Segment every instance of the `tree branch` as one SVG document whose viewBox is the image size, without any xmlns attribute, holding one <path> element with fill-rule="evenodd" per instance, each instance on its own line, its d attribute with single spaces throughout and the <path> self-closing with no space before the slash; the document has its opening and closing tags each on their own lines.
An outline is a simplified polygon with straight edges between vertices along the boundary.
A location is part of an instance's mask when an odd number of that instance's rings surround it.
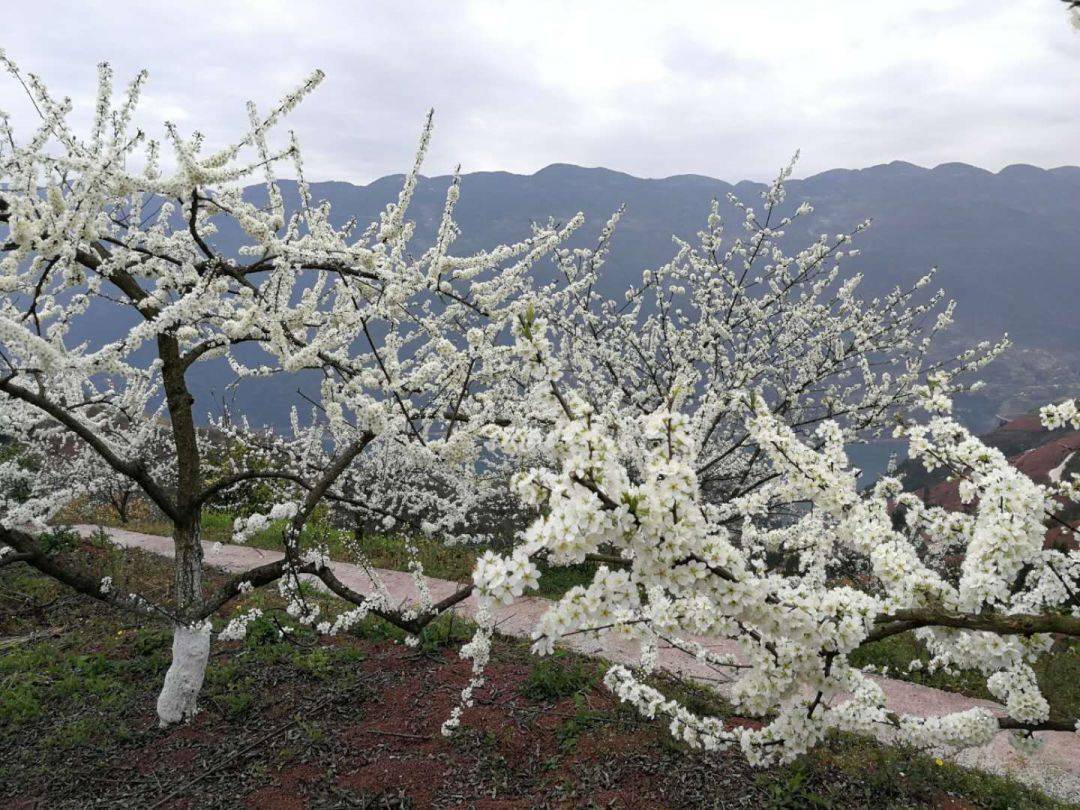
<svg viewBox="0 0 1080 810">
<path fill-rule="evenodd" d="M 1036 615 L 1032 614 L 956 614 L 943 610 L 924 608 L 894 611 L 891 615 L 877 617 L 876 622 L 881 626 L 869 634 L 864 643 L 876 641 L 917 628 L 934 626 L 990 632 L 1002 635 L 1014 635 L 1029 636 L 1040 633 L 1060 634 L 1080 638 L 1080 618 L 1059 614 Z"/>
<path fill-rule="evenodd" d="M 142 465 L 126 461 L 115 454 L 103 440 L 70 412 L 44 397 L 12 382 L 12 376 L 0 378 L 0 391 L 29 404 L 46 413 L 84 441 L 113 469 L 129 478 L 141 487 L 155 504 L 171 519 L 176 518 L 176 509 L 171 499 L 164 490 L 151 478 Z"/>
<path fill-rule="evenodd" d="M 0 543 L 15 549 L 19 560 L 5 558 L 4 563 L 22 561 L 80 593 L 116 607 L 146 616 L 176 620 L 170 612 L 137 594 L 122 593 L 103 587 L 101 579 L 93 577 L 81 571 L 72 570 L 60 564 L 55 557 L 44 552 L 35 538 L 26 532 L 0 526 Z"/>
</svg>

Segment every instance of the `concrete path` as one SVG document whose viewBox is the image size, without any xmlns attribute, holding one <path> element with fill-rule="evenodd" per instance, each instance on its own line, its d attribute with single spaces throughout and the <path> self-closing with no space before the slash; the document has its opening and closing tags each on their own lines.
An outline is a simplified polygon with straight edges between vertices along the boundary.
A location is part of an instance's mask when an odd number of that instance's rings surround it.
<svg viewBox="0 0 1080 810">
<path fill-rule="evenodd" d="M 1080 803 L 1080 733 L 1041 733 L 1044 745 L 1033 754 L 1023 754 L 1013 746 L 1008 733 L 1002 732 L 987 746 L 963 751 L 953 757 L 958 764 L 992 773 L 1007 775 L 1025 784 L 1062 800 Z M 925 716 L 935 716 L 982 705 L 998 711 L 995 703 L 889 678 L 876 678 L 885 691 L 889 710 Z M 279 559 L 284 555 L 278 552 L 231 544 L 204 543 L 206 564 L 230 572 L 238 572 Z M 508 636 L 530 638 L 537 620 L 550 604 L 546 599 L 533 597 L 521 599 L 497 612 L 498 630 Z M 609 638 L 601 642 L 574 637 L 565 640 L 564 646 L 582 653 L 629 665 L 637 664 L 637 656 L 632 646 Z M 701 681 L 723 693 L 723 685 L 717 683 L 715 673 L 693 657 L 668 648 L 660 653 L 661 666 L 671 672 Z M 111 539 L 122 547 L 136 548 L 165 556 L 173 556 L 172 538 L 107 528 Z M 377 575 L 391 595 L 406 602 L 417 597 L 415 584 L 408 573 L 379 569 Z M 359 593 L 373 592 L 372 579 L 362 567 L 343 562 L 333 562 L 332 567 L 337 577 Z M 455 592 L 459 585 L 443 580 L 427 578 L 432 600 L 437 601 Z M 455 608 L 461 616 L 472 616 L 476 608 L 475 599 L 470 598 Z M 83 525 L 75 527 L 84 536 L 98 531 L 98 527 Z M 730 649 L 716 648 L 720 652 L 736 652 L 733 642 Z"/>
</svg>

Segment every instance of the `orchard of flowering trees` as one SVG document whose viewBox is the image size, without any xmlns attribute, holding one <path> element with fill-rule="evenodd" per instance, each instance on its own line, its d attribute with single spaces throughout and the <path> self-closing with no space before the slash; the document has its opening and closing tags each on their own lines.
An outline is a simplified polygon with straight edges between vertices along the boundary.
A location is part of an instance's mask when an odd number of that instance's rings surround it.
<svg viewBox="0 0 1080 810">
<path fill-rule="evenodd" d="M 276 137 L 276 126 L 321 80 L 319 73 L 266 114 L 249 104 L 249 129 L 216 150 L 167 123 L 160 143 L 132 124 L 145 74 L 116 96 L 109 67 L 100 67 L 96 110 L 87 133 L 72 129 L 71 104 L 4 59 L 41 116 L 36 130 L 19 134 L 0 118 L 0 434 L 12 442 L 0 459 L 0 565 L 28 565 L 88 596 L 173 626 L 173 660 L 157 705 L 162 723 L 178 722 L 195 712 L 216 614 L 256 588 L 277 587 L 296 622 L 333 634 L 372 614 L 414 633 L 476 592 L 477 633 L 461 652 L 474 663 L 462 707 L 483 683 L 498 606 L 537 586 L 539 566 L 600 561 L 595 577 L 554 602 L 534 630 L 535 650 L 544 655 L 565 637 L 585 634 L 639 644 L 640 668 L 610 667 L 605 684 L 648 717 L 663 716 L 678 738 L 709 749 L 738 744 L 754 763 L 793 758 L 836 729 L 866 732 L 882 724 L 920 746 L 957 747 L 984 744 L 1002 727 L 1030 740 L 1037 731 L 1076 731 L 1040 694 L 1032 666 L 1058 635 L 1080 637 L 1080 552 L 1043 548 L 1064 504 L 1080 499 L 1080 480 L 1033 483 L 951 418 L 951 396 L 1007 345 L 985 345 L 943 360 L 933 340 L 952 320 L 953 304 L 928 290 L 933 274 L 881 298 L 860 298 L 859 277 L 846 269 L 857 233 L 824 235 L 794 253 L 785 231 L 814 211 L 785 201 L 786 171 L 763 193 L 761 209 L 740 203 L 736 234 L 726 234 L 715 203 L 695 244 L 677 242 L 670 263 L 648 271 L 618 300 L 597 292 L 619 213 L 591 249 L 571 248 L 568 239 L 581 222 L 534 224 L 531 239 L 466 256 L 454 252 L 459 182 L 452 181 L 431 243 L 420 247 L 407 213 L 431 132 L 430 119 L 399 197 L 371 225 L 342 219 L 309 192 L 296 139 Z M 506 500 L 527 519 L 510 547 L 483 553 L 468 587 L 435 604 L 413 559 L 419 601 L 403 606 L 377 580 L 372 594 L 359 594 L 335 577 L 326 547 L 305 529 L 324 508 L 451 544 L 488 540 L 482 516 Z M 99 579 L 40 542 L 66 503 L 101 493 L 137 493 L 170 521 L 175 550 L 172 598 L 153 600 L 134 582 Z M 978 671 L 1006 709 L 1002 718 L 981 709 L 930 719 L 889 713 L 880 686 L 849 662 L 850 653 L 869 642 L 914 630 L 940 666 Z M 320 377 L 319 395 L 293 403 L 289 432 L 273 432 L 196 399 L 192 382 L 207 363 L 228 363 L 237 378 L 308 372 Z M 926 506 L 889 476 L 863 491 L 844 446 L 884 432 L 907 439 L 911 457 L 958 477 L 969 514 Z M 727 680 L 738 711 L 765 719 L 761 728 L 728 727 L 661 694 L 645 678 L 668 645 L 695 656 Z M 205 587 L 200 526 L 203 509 L 230 501 L 240 509 L 233 540 L 279 525 L 283 558 Z M 117 339 L 86 340 L 85 323 L 127 317 L 133 326 Z M 333 616 L 305 596 L 302 578 L 315 578 L 342 600 Z M 1080 424 L 1075 401 L 1044 409 L 1046 425 Z M 288 171 L 297 182 L 299 201 L 292 211 L 275 180 Z M 240 612 L 219 635 L 239 638 L 256 612 Z M 222 246 L 226 228 L 244 234 L 239 254 Z M 266 187 L 259 203 L 241 192 L 254 176 Z M 550 260 L 557 280 L 543 285 L 533 269 Z M 957 576 L 941 560 L 958 548 L 964 557 Z M 443 726 L 448 735 L 462 722 L 460 706 Z"/>
</svg>

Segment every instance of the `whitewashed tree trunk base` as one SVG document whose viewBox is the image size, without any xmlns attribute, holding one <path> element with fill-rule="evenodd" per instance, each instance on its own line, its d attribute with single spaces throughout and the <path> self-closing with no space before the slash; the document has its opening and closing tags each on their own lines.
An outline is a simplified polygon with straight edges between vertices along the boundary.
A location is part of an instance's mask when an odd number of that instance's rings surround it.
<svg viewBox="0 0 1080 810">
<path fill-rule="evenodd" d="M 171 665 L 166 675 L 157 703 L 157 710 L 162 728 L 193 717 L 197 710 L 197 698 L 203 683 L 210 650 L 210 627 L 208 622 L 194 628 L 178 625 L 174 627 L 174 634 Z"/>
</svg>

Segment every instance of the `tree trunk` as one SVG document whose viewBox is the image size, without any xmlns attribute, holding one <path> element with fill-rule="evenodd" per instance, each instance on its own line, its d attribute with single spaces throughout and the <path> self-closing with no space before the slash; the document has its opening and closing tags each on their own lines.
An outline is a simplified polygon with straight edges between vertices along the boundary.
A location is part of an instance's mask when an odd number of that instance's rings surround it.
<svg viewBox="0 0 1080 810">
<path fill-rule="evenodd" d="M 132 496 L 132 491 L 127 489 L 122 489 L 110 496 L 110 500 L 113 507 L 116 512 L 121 524 L 126 525 L 129 520 L 129 507 Z"/>
<path fill-rule="evenodd" d="M 173 535 L 175 555 L 174 566 L 174 593 L 177 609 L 182 619 L 187 620 L 193 619 L 203 600 L 202 585 L 203 561 L 203 549 L 201 541 L 201 514 L 197 512 L 193 517 L 175 526 Z"/>
<path fill-rule="evenodd" d="M 165 681 L 157 702 L 157 708 L 160 724 L 163 727 L 189 719 L 197 712 L 197 697 L 202 687 L 210 649 L 210 625 L 208 621 L 195 626 L 175 625 L 174 630 L 171 665 L 165 677 Z"/>
<path fill-rule="evenodd" d="M 209 621 L 197 623 L 197 611 L 203 602 L 202 585 L 203 551 L 201 543 L 200 517 L 197 512 L 194 518 L 174 528 L 174 587 L 176 606 L 181 622 L 174 627 L 173 658 L 157 703 L 158 714 L 162 727 L 193 717 L 197 710 L 197 698 L 201 688 L 209 655 L 210 637 Z"/>
<path fill-rule="evenodd" d="M 188 390 L 185 378 L 186 367 L 181 357 L 179 345 L 174 336 L 164 333 L 157 338 L 163 383 L 173 435 L 177 469 L 174 524 L 174 589 L 178 623 L 174 630 L 173 659 L 158 701 L 158 714 L 163 726 L 191 717 L 196 712 L 196 699 L 201 688 L 209 655 L 210 625 L 198 617 L 203 602 L 202 585 L 203 552 L 201 542 L 201 507 L 199 498 L 202 484 L 200 456 L 192 409 L 194 399 Z"/>
</svg>

